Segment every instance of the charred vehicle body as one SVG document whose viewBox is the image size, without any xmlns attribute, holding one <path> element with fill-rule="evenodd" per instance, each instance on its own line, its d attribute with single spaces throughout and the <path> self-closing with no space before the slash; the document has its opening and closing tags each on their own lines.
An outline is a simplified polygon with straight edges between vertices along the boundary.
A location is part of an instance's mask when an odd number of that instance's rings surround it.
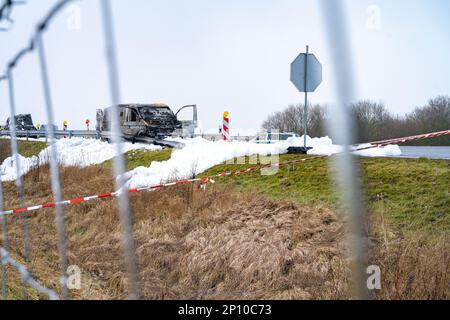
<svg viewBox="0 0 450 320">
<path fill-rule="evenodd" d="M 15 123 L 16 131 L 35 131 L 37 130 L 33 123 L 31 114 L 23 114 L 21 115 L 17 115 L 13 118 L 15 118 Z M 4 127 L 4 131 L 5 129 L 7 131 L 10 130 L 11 122 L 10 124 L 11 120 L 12 119 L 8 118 Z"/>
<path fill-rule="evenodd" d="M 163 139 L 172 135 L 187 136 L 193 136 L 197 123 L 197 109 L 196 105 L 190 105 L 182 107 L 176 114 L 165 104 L 120 104 L 118 108 L 121 129 L 124 137 L 128 139 L 132 139 L 138 137 L 147 137 L 157 139 Z M 111 119 L 112 107 L 101 110 L 97 110 L 97 130 L 101 132 L 104 131 L 111 131 Z M 193 113 L 192 120 L 186 121 L 181 121 L 177 118 L 180 111 L 187 108 L 193 108 Z"/>
</svg>

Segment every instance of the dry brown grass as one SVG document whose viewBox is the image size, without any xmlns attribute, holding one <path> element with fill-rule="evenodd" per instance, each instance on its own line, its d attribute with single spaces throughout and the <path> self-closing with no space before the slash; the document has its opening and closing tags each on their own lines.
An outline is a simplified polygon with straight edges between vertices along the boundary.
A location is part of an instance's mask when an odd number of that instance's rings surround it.
<svg viewBox="0 0 450 320">
<path fill-rule="evenodd" d="M 409 300 L 424 299 L 429 299 L 433 300 L 450 298 L 450 235 L 441 233 L 433 236 L 422 232 L 405 235 L 394 234 L 388 230 L 381 217 L 372 216 L 371 231 L 373 243 L 371 254 L 372 263 L 378 265 L 382 271 L 382 290 L 376 292 L 375 297 L 379 299 Z"/>
<path fill-rule="evenodd" d="M 429 237 L 406 240 L 406 239 L 394 241 L 387 247 L 380 246 L 374 253 L 378 265 L 384 270 L 383 277 L 383 289 L 376 294 L 379 299 L 429 299 L 433 300 L 440 299 L 450 299 L 450 249 L 448 236 L 441 236 L 434 239 L 429 239 Z"/>
<path fill-rule="evenodd" d="M 210 188 L 204 193 L 191 185 L 135 195 L 132 199 L 135 215 L 135 235 L 141 272 L 143 297 L 150 299 L 349 299 L 347 262 L 344 256 L 342 222 L 334 211 L 328 208 L 300 206 L 289 202 L 276 202 L 254 193 Z M 65 208 L 70 258 L 70 264 L 78 265 L 83 271 L 81 291 L 72 291 L 72 297 L 78 299 L 126 299 L 127 286 L 120 240 L 121 236 L 115 200 L 104 200 Z M 449 297 L 449 242 L 444 238 L 414 242 L 389 233 L 386 228 L 374 228 L 372 260 L 383 269 L 383 287 L 377 298 L 402 299 L 431 298 L 443 299 Z M 33 264 L 35 275 L 47 285 L 57 289 L 59 276 L 54 210 L 43 210 L 29 217 L 33 245 Z M 107 192 L 113 189 L 109 170 L 99 166 L 84 168 L 65 168 L 61 171 L 63 191 L 67 198 Z M 48 167 L 41 167 L 30 172 L 25 179 L 26 190 L 33 203 L 51 201 Z M 11 244 L 15 257 L 20 259 L 23 254 L 20 222 L 16 217 L 9 220 Z M 6 207 L 18 206 L 13 184 L 6 184 Z M 17 278 L 11 278 L 9 283 L 13 296 L 21 298 Z M 374 225 L 381 226 L 378 220 L 374 220 Z"/>
</svg>

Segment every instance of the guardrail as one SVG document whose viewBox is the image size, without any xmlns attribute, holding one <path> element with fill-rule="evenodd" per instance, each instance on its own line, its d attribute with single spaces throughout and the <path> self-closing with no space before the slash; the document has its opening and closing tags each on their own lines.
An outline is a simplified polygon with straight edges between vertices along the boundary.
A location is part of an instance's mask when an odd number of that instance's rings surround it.
<svg viewBox="0 0 450 320">
<path fill-rule="evenodd" d="M 66 137 L 72 138 L 70 137 L 79 137 L 94 138 L 99 139 L 106 136 L 105 132 L 103 134 L 97 131 L 70 130 L 64 131 L 59 130 L 54 132 L 54 136 L 57 138 Z M 22 138 L 26 138 L 35 139 L 44 138 L 48 139 L 48 134 L 46 131 L 24 130 L 16 130 L 16 136 Z M 6 131 L 0 131 L 0 136 L 10 136 L 13 134 L 9 131 L 5 130 Z"/>
<path fill-rule="evenodd" d="M 103 139 L 112 140 L 112 133 L 107 131 L 100 132 L 98 131 L 71 130 L 63 131 L 60 130 L 52 132 L 55 138 L 66 138 L 79 137 L 99 139 Z M 137 142 L 149 144 L 153 144 L 173 148 L 180 148 L 184 146 L 184 144 L 179 142 L 156 139 L 148 137 L 137 137 L 133 139 L 133 142 Z M 36 139 L 45 138 L 47 142 L 49 139 L 49 133 L 45 131 L 25 130 L 20 131 L 16 131 L 16 137 L 21 138 L 32 139 Z M 13 134 L 9 131 L 0 131 L 0 136 L 13 136 Z M 121 137 L 125 140 L 127 139 L 123 136 Z"/>
<path fill-rule="evenodd" d="M 223 135 L 221 134 L 195 134 L 194 137 L 200 137 L 205 139 L 209 141 L 219 141 L 224 140 Z M 240 136 L 229 136 L 229 141 L 241 141 L 248 142 L 253 140 L 256 139 L 256 135 L 254 136 L 242 136 L 238 135 Z"/>
<path fill-rule="evenodd" d="M 55 138 L 65 138 L 80 137 L 100 139 L 111 139 L 111 132 L 103 131 L 71 130 L 58 130 L 54 132 Z M 180 143 L 147 137 L 136 137 L 134 141 L 139 142 L 160 145 L 177 148 L 181 147 L 183 143 Z M 41 130 L 16 130 L 16 136 L 22 138 L 27 138 L 31 139 L 36 138 L 44 138 L 48 139 L 48 132 Z M 195 134 L 194 137 L 200 137 L 209 141 L 223 141 L 223 136 L 219 134 Z M 230 141 L 237 141 L 248 142 L 256 139 L 256 136 L 230 136 Z M 11 136 L 12 132 L 5 130 L 0 132 L 0 136 Z"/>
</svg>

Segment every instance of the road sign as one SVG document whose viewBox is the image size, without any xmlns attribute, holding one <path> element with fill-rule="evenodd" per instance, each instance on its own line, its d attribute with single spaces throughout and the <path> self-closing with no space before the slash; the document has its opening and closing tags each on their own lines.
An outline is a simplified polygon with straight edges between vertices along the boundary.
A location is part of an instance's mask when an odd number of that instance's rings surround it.
<svg viewBox="0 0 450 320">
<path fill-rule="evenodd" d="M 294 61 L 291 65 L 291 81 L 296 87 L 300 92 L 314 92 L 321 83 L 322 81 L 322 66 L 314 54 L 301 53 Z"/>
<path fill-rule="evenodd" d="M 303 122 L 304 130 L 304 145 L 303 150 L 306 154 L 309 149 L 307 146 L 307 122 L 308 114 L 307 116 L 308 106 L 308 92 L 314 92 L 321 83 L 322 81 L 322 66 L 318 60 L 314 55 L 309 53 L 309 45 L 306 48 L 306 53 L 302 53 L 292 62 L 291 67 L 291 81 L 296 87 L 299 91 L 305 93 L 304 116 Z"/>
</svg>

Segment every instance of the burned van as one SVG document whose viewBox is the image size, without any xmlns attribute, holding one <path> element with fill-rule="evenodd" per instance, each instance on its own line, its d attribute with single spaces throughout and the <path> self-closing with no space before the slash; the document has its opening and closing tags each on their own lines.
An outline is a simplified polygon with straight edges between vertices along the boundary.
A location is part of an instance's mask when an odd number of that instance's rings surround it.
<svg viewBox="0 0 450 320">
<path fill-rule="evenodd" d="M 13 118 L 15 118 L 15 123 L 16 131 L 35 131 L 37 130 L 33 123 L 32 117 L 31 114 L 20 114 L 22 115 L 17 115 Z M 4 126 L 4 130 L 10 130 L 11 123 L 11 119 L 7 117 L 6 125 Z"/>
<path fill-rule="evenodd" d="M 142 136 L 158 139 L 163 139 L 171 135 L 176 131 L 183 130 L 183 122 L 178 120 L 177 115 L 165 104 L 120 104 L 118 108 L 121 129 L 123 134 L 126 138 L 130 138 Z M 97 111 L 97 130 L 102 131 L 111 131 L 111 117 L 112 107 Z M 191 125 L 196 127 L 197 119 L 197 115 L 196 106 L 186 106 L 180 109 L 181 110 L 187 107 L 192 107 L 195 111 Z"/>
</svg>

